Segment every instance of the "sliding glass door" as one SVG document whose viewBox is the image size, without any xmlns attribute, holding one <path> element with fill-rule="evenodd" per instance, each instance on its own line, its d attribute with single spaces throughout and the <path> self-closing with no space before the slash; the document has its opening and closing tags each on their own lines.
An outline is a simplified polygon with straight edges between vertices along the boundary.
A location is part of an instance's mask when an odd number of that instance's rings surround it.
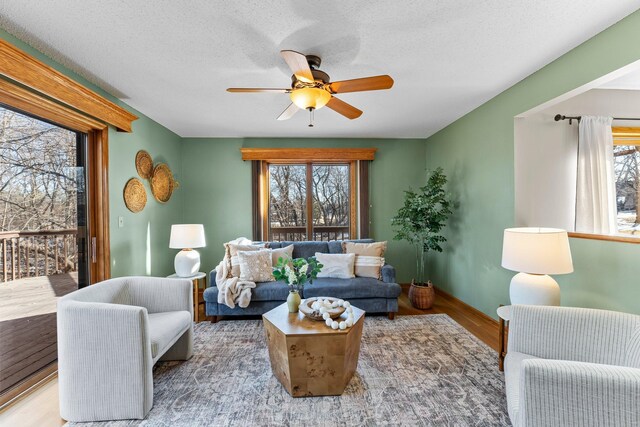
<svg viewBox="0 0 640 427">
<path fill-rule="evenodd" d="M 59 297 L 88 284 L 89 276 L 87 210 L 87 135 L 0 105 L 0 394 L 57 359 L 56 304 Z"/>
</svg>

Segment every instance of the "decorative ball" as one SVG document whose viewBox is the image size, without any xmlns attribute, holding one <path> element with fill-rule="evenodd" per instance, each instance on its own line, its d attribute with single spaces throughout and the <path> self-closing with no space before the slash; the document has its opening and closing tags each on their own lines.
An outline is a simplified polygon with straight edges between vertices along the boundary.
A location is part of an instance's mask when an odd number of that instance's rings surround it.
<svg viewBox="0 0 640 427">
<path fill-rule="evenodd" d="M 323 314 L 327 313 L 327 308 L 325 307 L 321 307 L 319 310 L 321 314 Z"/>
<path fill-rule="evenodd" d="M 348 309 L 349 309 L 351 305 L 348 301 L 344 301 L 343 306 Z"/>
<path fill-rule="evenodd" d="M 327 318 L 325 322 L 327 326 L 331 326 L 333 322 L 334 321 L 330 318 Z"/>
<path fill-rule="evenodd" d="M 344 322 L 346 325 L 346 327 L 350 327 L 349 328 L 353 326 L 353 319 L 348 318 L 346 322 Z"/>
<path fill-rule="evenodd" d="M 338 306 L 342 307 L 345 301 L 341 299 L 336 302 L 338 302 Z"/>
<path fill-rule="evenodd" d="M 340 323 L 339 321 L 339 329 L 342 330 L 346 329 L 347 327 L 347 325 L 345 321 L 341 321 Z"/>
<path fill-rule="evenodd" d="M 319 309 L 319 305 L 317 301 L 314 301 L 311 306 L 311 308 L 315 310 Z"/>
<path fill-rule="evenodd" d="M 331 328 L 335 330 L 337 330 L 339 327 L 339 323 L 337 321 L 333 321 L 331 324 Z"/>
<path fill-rule="evenodd" d="M 349 307 L 346 309 L 347 313 L 352 313 L 353 311 L 352 307 Z"/>
<path fill-rule="evenodd" d="M 323 313 L 322 318 L 326 320 L 329 319 L 330 319 L 330 314 L 328 312 L 324 312 L 326 313 Z"/>
</svg>

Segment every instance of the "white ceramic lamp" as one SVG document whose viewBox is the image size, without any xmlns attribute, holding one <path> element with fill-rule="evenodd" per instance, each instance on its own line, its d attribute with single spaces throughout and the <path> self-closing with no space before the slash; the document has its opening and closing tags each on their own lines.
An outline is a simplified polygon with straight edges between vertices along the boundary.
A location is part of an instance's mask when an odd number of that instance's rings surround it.
<svg viewBox="0 0 640 427">
<path fill-rule="evenodd" d="M 200 255 L 194 248 L 206 247 L 204 229 L 202 224 L 174 224 L 171 228 L 170 241 L 169 248 L 176 249 L 182 249 L 176 256 L 174 262 L 174 266 L 176 273 L 179 277 L 189 277 L 194 275 L 199 272 L 200 266 Z"/>
<path fill-rule="evenodd" d="M 567 274 L 573 272 L 573 267 L 567 232 L 561 229 L 525 227 L 527 228 L 512 228 L 504 230 L 502 261 L 502 267 L 519 273 L 514 276 L 510 285 L 510 304 L 545 305 L 560 306 L 560 289 L 557 282 L 549 274 Z"/>
</svg>

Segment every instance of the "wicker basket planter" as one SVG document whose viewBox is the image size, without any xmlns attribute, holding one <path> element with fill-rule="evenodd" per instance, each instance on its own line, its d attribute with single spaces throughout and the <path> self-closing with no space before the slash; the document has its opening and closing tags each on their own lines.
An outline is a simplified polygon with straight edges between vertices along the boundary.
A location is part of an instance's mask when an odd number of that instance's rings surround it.
<svg viewBox="0 0 640 427">
<path fill-rule="evenodd" d="M 413 307 L 420 309 L 430 309 L 432 306 L 435 298 L 435 294 L 433 285 L 430 280 L 426 285 L 416 285 L 413 280 L 411 286 L 408 293 L 409 299 Z"/>
</svg>

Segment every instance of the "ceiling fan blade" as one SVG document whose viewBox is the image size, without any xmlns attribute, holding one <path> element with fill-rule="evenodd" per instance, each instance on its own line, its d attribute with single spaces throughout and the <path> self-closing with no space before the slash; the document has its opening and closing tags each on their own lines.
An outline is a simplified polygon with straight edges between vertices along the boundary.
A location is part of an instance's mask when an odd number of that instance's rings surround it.
<svg viewBox="0 0 640 427">
<path fill-rule="evenodd" d="M 375 76 L 355 79 L 342 81 L 333 82 L 329 84 L 329 90 L 335 94 L 351 92 L 377 90 L 388 89 L 392 87 L 394 83 L 393 79 L 387 75 L 378 75 L 380 76 Z"/>
<path fill-rule="evenodd" d="M 291 89 L 264 88 L 263 88 L 227 88 L 227 92 L 238 93 L 254 93 L 258 92 L 273 93 L 290 93 Z"/>
<path fill-rule="evenodd" d="M 281 55 L 287 64 L 298 79 L 308 83 L 314 82 L 314 78 L 308 63 L 306 56 L 298 52 L 290 50 L 281 50 Z"/>
<path fill-rule="evenodd" d="M 292 103 L 278 116 L 277 120 L 287 120 L 291 118 L 299 109 L 294 103 Z"/>
<path fill-rule="evenodd" d="M 337 98 L 332 96 L 328 103 L 326 105 L 327 107 L 348 118 L 352 120 L 357 118 L 361 116 L 363 112 L 349 104 Z"/>
</svg>

